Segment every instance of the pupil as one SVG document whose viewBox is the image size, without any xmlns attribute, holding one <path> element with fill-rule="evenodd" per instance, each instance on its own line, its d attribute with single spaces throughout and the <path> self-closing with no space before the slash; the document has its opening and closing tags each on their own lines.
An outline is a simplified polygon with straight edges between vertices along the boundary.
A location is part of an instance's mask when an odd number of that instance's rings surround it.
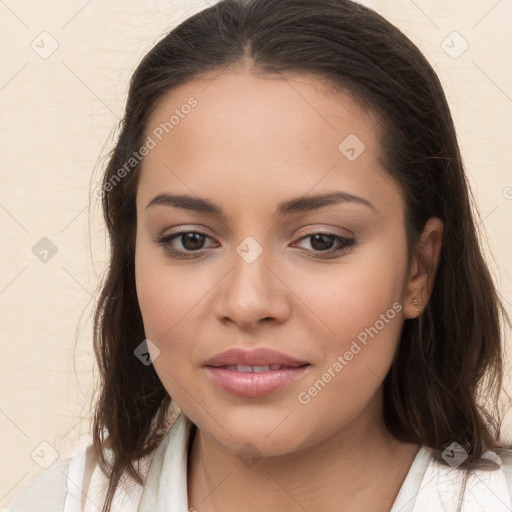
<svg viewBox="0 0 512 512">
<path fill-rule="evenodd" d="M 186 238 L 184 238 L 183 243 L 184 247 L 189 250 L 195 250 L 200 249 L 204 240 L 201 240 L 205 237 L 204 236 L 198 233 L 189 233 L 183 236 Z"/>
<path fill-rule="evenodd" d="M 323 250 L 330 249 L 332 245 L 333 240 L 332 239 L 332 235 L 322 234 L 316 234 L 318 235 L 313 235 L 311 244 L 314 249 L 317 250 Z M 315 243 L 320 240 L 320 244 Z"/>
</svg>

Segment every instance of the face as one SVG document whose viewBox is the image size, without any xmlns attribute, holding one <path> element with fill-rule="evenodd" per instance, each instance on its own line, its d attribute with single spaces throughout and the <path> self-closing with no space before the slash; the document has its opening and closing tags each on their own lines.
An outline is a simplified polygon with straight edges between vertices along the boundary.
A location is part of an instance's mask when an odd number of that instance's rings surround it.
<svg viewBox="0 0 512 512">
<path fill-rule="evenodd" d="M 408 268 L 403 199 L 397 184 L 379 164 L 378 123 L 375 116 L 359 107 L 349 95 L 326 91 L 311 77 L 257 77 L 244 69 L 185 84 L 164 97 L 152 115 L 146 133 L 151 149 L 143 161 L 137 195 L 136 286 L 146 336 L 159 350 L 153 350 L 154 366 L 169 395 L 203 433 L 230 452 L 238 453 L 250 442 L 264 455 L 291 453 L 310 446 L 340 432 L 370 431 L 382 418 L 382 382 L 390 367 L 403 324 Z M 219 359 L 215 370 L 207 366 L 214 356 L 232 348 L 251 353 L 254 349 L 272 349 L 282 354 L 263 360 L 239 353 L 235 360 Z M 163 195 L 190 197 L 179 201 Z M 282 369 L 264 368 L 273 363 Z M 324 195 L 324 201 L 308 199 Z"/>
</svg>

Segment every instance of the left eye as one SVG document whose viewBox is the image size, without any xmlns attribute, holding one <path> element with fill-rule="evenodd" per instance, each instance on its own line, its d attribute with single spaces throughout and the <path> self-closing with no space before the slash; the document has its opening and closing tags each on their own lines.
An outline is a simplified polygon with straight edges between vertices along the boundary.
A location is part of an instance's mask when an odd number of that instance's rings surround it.
<svg viewBox="0 0 512 512">
<path fill-rule="evenodd" d="M 321 253 L 335 253 L 346 250 L 355 243 L 355 239 L 330 233 L 314 233 L 301 238 L 301 241 L 310 239 L 310 244 L 314 252 Z M 336 242 L 338 243 L 338 248 L 332 249 Z"/>
</svg>

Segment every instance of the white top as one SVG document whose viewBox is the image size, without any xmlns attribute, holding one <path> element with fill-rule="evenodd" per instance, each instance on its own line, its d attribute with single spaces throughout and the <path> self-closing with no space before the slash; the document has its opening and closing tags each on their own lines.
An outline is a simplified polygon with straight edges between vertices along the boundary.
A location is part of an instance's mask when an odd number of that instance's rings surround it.
<svg viewBox="0 0 512 512">
<path fill-rule="evenodd" d="M 146 478 L 143 487 L 130 480 L 129 486 L 125 481 L 117 490 L 111 512 L 184 512 L 189 510 L 187 495 L 187 458 L 192 422 L 181 412 L 175 423 L 154 452 L 140 462 L 139 466 Z M 89 444 L 72 457 L 58 463 L 38 476 L 16 495 L 4 512 L 100 512 L 106 493 L 107 479 L 96 462 L 93 448 Z M 390 512 L 456 512 L 464 471 L 441 463 L 434 459 L 430 448 L 421 446 L 404 481 Z M 512 449 L 500 456 L 489 450 L 483 456 L 496 462 L 501 467 L 492 471 L 480 469 L 474 471 L 468 479 L 461 512 L 511 512 L 512 470 Z"/>
</svg>

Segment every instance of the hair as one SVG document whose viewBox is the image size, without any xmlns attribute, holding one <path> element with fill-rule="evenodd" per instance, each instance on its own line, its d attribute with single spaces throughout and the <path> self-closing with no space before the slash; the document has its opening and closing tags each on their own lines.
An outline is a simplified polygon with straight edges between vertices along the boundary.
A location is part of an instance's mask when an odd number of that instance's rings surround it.
<svg viewBox="0 0 512 512">
<path fill-rule="evenodd" d="M 158 42 L 142 59 L 132 77 L 117 143 L 110 153 L 103 179 L 102 207 L 110 242 L 110 258 L 94 313 L 94 348 L 100 376 L 92 429 L 101 469 L 110 480 L 103 512 L 109 512 L 114 494 L 125 472 L 142 486 L 143 480 L 134 464 L 157 448 L 169 427 L 169 412 L 173 403 L 152 365 L 144 366 L 133 354 L 145 336 L 135 285 L 136 196 L 140 163 L 112 187 L 113 177 L 143 144 L 149 118 L 166 93 L 211 71 L 228 71 L 250 61 L 252 72 L 264 74 L 312 74 L 336 91 L 342 91 L 378 115 L 382 165 L 402 188 L 405 205 L 405 226 L 409 257 L 429 217 L 439 217 L 444 223 L 443 242 L 430 298 L 420 318 L 405 320 L 394 360 L 384 382 L 384 415 L 387 428 L 397 439 L 430 447 L 439 461 L 445 463 L 439 453 L 454 441 L 463 446 L 469 456 L 460 468 L 477 468 L 486 449 L 505 449 L 499 442 L 501 421 L 498 403 L 503 379 L 503 326 L 510 323 L 485 262 L 477 228 L 477 214 L 465 174 L 452 117 L 438 76 L 418 48 L 398 29 L 374 11 L 349 0 L 223 0 L 183 21 Z M 106 456 L 111 448 L 114 458 Z"/>
</svg>

